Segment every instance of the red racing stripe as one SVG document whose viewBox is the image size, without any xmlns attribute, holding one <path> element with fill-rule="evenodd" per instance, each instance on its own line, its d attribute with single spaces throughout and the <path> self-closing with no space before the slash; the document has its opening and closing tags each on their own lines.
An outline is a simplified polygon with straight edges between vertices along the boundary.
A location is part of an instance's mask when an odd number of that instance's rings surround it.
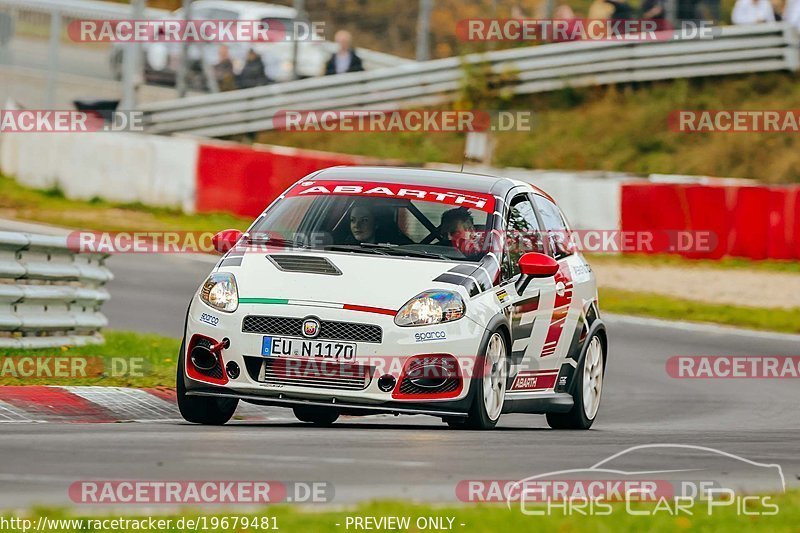
<svg viewBox="0 0 800 533">
<path fill-rule="evenodd" d="M 116 422 L 117 418 L 112 412 L 79 396 L 59 387 L 37 386 L 4 386 L 1 393 L 3 401 L 28 413 L 33 418 L 39 418 L 49 421 L 64 421 L 78 423 Z"/>
<path fill-rule="evenodd" d="M 394 316 L 396 315 L 397 311 L 388 309 L 366 306 L 350 304 L 343 304 L 343 309 L 365 312 L 372 313 Z"/>
</svg>

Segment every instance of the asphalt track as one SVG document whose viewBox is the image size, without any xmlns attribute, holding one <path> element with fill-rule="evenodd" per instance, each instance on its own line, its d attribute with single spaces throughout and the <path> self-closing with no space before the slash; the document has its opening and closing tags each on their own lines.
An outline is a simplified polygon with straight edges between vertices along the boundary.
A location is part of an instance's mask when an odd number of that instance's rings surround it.
<svg viewBox="0 0 800 533">
<path fill-rule="evenodd" d="M 680 443 L 713 448 L 758 462 L 780 464 L 790 487 L 800 480 L 800 412 L 797 380 L 684 380 L 668 377 L 664 363 L 670 355 L 723 354 L 746 355 L 797 355 L 800 337 L 741 332 L 718 327 L 694 326 L 608 316 L 611 340 L 610 360 L 600 414 L 593 430 L 586 432 L 549 431 L 542 415 L 505 415 L 494 432 L 453 431 L 436 419 L 422 416 L 345 419 L 331 428 L 314 428 L 295 422 L 289 410 L 273 409 L 279 420 L 262 423 L 234 422 L 224 427 L 210 428 L 175 422 L 77 425 L 69 424 L 3 424 L 0 428 L 0 501 L 3 507 L 22 507 L 35 503 L 68 505 L 67 488 L 76 479 L 236 480 L 323 481 L 334 483 L 336 504 L 376 498 L 408 498 L 421 501 L 454 501 L 458 481 L 468 479 L 514 480 L 556 470 L 587 467 L 629 447 L 644 444 Z M 105 309 L 113 327 L 179 336 L 188 299 L 211 267 L 210 259 L 175 256 L 132 255 L 112 257 L 110 265 L 117 278 L 108 286 L 113 297 Z M 688 470 L 706 467 L 704 454 L 681 449 L 665 449 L 634 467 L 654 469 L 675 461 Z"/>
</svg>

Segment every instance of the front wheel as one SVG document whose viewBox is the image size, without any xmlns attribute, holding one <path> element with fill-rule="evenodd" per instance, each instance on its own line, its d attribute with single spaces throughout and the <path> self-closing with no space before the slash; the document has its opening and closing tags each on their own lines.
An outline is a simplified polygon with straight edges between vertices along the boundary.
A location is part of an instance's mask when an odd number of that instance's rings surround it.
<svg viewBox="0 0 800 533">
<path fill-rule="evenodd" d="M 596 417 L 599 407 L 603 384 L 605 359 L 603 345 L 600 337 L 596 334 L 590 339 L 582 366 L 578 373 L 578 379 L 573 396 L 574 404 L 571 410 L 565 413 L 548 413 L 546 416 L 549 426 L 554 429 L 590 429 Z"/>
<path fill-rule="evenodd" d="M 502 412 L 505 397 L 507 376 L 507 350 L 504 336 L 499 332 L 493 332 L 490 338 L 483 356 L 479 358 L 483 365 L 476 365 L 476 369 L 481 368 L 480 376 L 472 376 L 476 383 L 476 389 L 473 403 L 468 416 L 462 423 L 448 424 L 452 427 L 460 427 L 483 430 L 495 428 Z"/>
<path fill-rule="evenodd" d="M 189 422 L 206 425 L 223 425 L 231 419 L 238 405 L 239 400 L 235 398 L 218 398 L 187 395 L 184 379 L 184 348 L 182 344 L 178 364 L 176 384 L 177 400 L 179 410 L 183 418 Z"/>
</svg>

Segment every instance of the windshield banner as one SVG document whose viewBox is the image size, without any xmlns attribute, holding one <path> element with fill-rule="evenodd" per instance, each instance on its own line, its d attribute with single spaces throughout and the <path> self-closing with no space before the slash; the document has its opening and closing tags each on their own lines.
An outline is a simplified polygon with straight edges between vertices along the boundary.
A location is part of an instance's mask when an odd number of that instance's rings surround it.
<svg viewBox="0 0 800 533">
<path fill-rule="evenodd" d="M 367 197 L 392 198 L 424 201 L 464 207 L 470 209 L 475 209 L 487 212 L 492 212 L 494 208 L 494 198 L 489 194 L 430 187 L 421 185 L 404 185 L 393 183 L 384 183 L 353 181 L 310 181 L 300 182 L 287 192 L 287 196 L 332 195 L 347 195 Z"/>
</svg>

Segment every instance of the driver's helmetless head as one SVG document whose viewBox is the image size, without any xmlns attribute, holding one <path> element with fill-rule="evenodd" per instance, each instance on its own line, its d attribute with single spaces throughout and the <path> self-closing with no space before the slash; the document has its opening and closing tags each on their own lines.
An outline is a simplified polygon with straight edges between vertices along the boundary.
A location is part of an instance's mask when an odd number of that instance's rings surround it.
<svg viewBox="0 0 800 533">
<path fill-rule="evenodd" d="M 353 237 L 359 242 L 375 243 L 376 222 L 374 214 L 371 210 L 364 206 L 354 206 L 350 213 L 350 227 Z"/>
<path fill-rule="evenodd" d="M 475 230 L 472 216 L 467 209 L 461 208 L 457 208 L 445 212 L 442 215 L 440 230 L 442 237 L 448 240 L 452 241 L 459 238 L 468 238 Z"/>
</svg>

